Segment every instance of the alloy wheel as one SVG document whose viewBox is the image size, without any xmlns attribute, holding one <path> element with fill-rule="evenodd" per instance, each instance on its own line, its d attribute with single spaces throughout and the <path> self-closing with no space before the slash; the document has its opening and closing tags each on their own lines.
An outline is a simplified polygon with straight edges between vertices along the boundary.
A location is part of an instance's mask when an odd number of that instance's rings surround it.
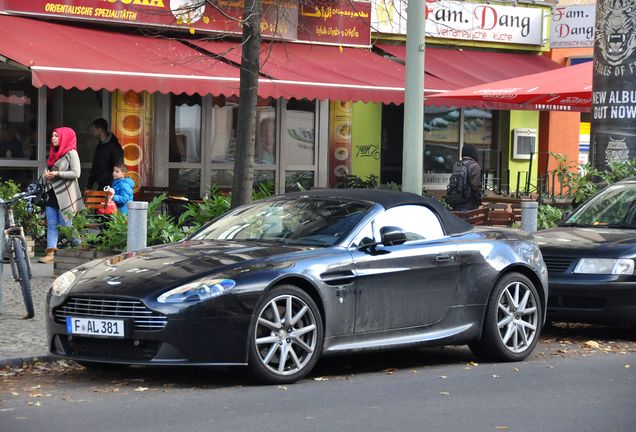
<svg viewBox="0 0 636 432">
<path fill-rule="evenodd" d="M 502 291 L 498 300 L 497 325 L 499 337 L 508 350 L 514 353 L 521 353 L 528 349 L 532 344 L 537 335 L 539 316 L 539 312 L 537 306 L 537 300 L 532 290 L 525 283 L 516 281 L 506 286 Z"/>
<path fill-rule="evenodd" d="M 285 294 L 276 297 L 266 303 L 259 313 L 254 334 L 256 350 L 259 360 L 264 367 L 274 374 L 281 376 L 292 375 L 302 370 L 312 359 L 317 349 L 318 335 L 317 319 L 308 304 L 302 299 L 294 295 Z"/>
</svg>

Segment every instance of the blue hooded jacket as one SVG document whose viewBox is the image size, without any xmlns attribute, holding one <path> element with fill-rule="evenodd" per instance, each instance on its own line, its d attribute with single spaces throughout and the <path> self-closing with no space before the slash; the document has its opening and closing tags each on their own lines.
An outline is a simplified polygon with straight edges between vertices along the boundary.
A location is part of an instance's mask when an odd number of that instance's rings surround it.
<svg viewBox="0 0 636 432">
<path fill-rule="evenodd" d="M 133 193 L 134 181 L 128 177 L 124 177 L 120 179 L 114 179 L 112 182 L 112 186 L 115 192 L 114 193 L 113 200 L 117 206 L 118 212 L 122 213 L 126 215 L 128 214 L 127 202 L 133 200 Z"/>
</svg>

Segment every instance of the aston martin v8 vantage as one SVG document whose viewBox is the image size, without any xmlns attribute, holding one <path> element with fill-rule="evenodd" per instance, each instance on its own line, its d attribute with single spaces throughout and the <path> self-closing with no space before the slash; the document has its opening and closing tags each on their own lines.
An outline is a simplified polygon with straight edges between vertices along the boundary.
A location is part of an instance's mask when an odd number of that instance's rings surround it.
<svg viewBox="0 0 636 432">
<path fill-rule="evenodd" d="M 321 356 L 366 350 L 438 345 L 467 345 L 478 357 L 498 361 L 523 361 L 535 349 L 544 321 L 548 294 L 547 273 L 539 248 L 524 232 L 518 230 L 472 226 L 449 213 L 437 200 L 407 193 L 377 190 L 326 189 L 275 196 L 231 210 L 181 241 L 90 262 L 61 275 L 53 283 L 48 296 L 47 326 L 49 349 L 52 355 L 75 360 L 91 368 L 107 364 L 248 366 L 260 380 L 273 383 L 292 383 L 307 375 Z"/>
</svg>

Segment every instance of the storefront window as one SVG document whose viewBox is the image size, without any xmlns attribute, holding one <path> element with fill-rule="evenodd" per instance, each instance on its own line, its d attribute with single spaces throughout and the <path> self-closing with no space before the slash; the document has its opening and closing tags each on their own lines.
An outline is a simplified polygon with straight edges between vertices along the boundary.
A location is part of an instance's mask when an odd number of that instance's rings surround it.
<svg viewBox="0 0 636 432">
<path fill-rule="evenodd" d="M 37 111 L 38 103 L 37 90 L 31 86 L 30 74 L 21 71 L 5 69 L 0 69 L 0 180 L 14 179 L 24 186 L 34 180 L 36 173 L 35 162 L 37 158 Z"/>
<path fill-rule="evenodd" d="M 478 109 L 464 109 L 464 144 L 472 144 L 476 146 L 482 167 L 482 171 L 495 170 L 497 167 L 498 151 L 493 145 L 493 112 L 488 110 Z"/>
<path fill-rule="evenodd" d="M 180 169 L 169 169 L 169 176 L 170 194 L 185 196 L 189 198 L 200 198 L 201 173 L 201 169 L 194 168 L 190 169 L 186 168 Z"/>
<path fill-rule="evenodd" d="M 282 144 L 285 151 L 285 163 L 288 165 L 313 165 L 315 161 L 315 104 L 310 101 L 293 99 L 287 102 L 286 124 L 282 134 Z"/>
<path fill-rule="evenodd" d="M 210 173 L 210 183 L 224 189 L 233 187 L 233 168 L 235 153 L 238 107 L 238 97 L 226 97 L 222 106 L 213 106 L 212 141 L 209 149 L 211 166 Z M 278 161 L 276 141 L 276 101 L 268 99 L 259 99 L 256 114 L 254 158 L 254 188 L 258 187 L 260 183 L 274 184 L 275 178 L 275 168 Z"/>
<path fill-rule="evenodd" d="M 459 157 L 459 153 L 460 109 L 455 109 L 426 107 L 424 119 L 424 140 L 425 144 L 424 153 L 424 171 L 430 173 L 448 173 L 452 172 L 453 166 Z"/>
<path fill-rule="evenodd" d="M 173 96 L 172 101 L 172 117 L 174 120 L 171 125 L 169 162 L 196 163 L 201 163 L 201 125 L 202 99 L 199 95 L 190 96 L 182 94 Z"/>
</svg>

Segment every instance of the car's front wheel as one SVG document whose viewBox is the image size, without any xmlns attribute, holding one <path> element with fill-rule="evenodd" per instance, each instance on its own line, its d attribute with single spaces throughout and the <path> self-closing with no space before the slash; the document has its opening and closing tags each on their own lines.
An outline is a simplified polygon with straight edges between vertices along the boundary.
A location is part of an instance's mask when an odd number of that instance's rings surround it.
<svg viewBox="0 0 636 432">
<path fill-rule="evenodd" d="M 491 294 L 486 310 L 481 339 L 468 345 L 470 349 L 479 357 L 489 360 L 500 361 L 519 361 L 524 359 L 532 353 L 538 341 L 542 325 L 542 312 L 540 299 L 534 284 L 524 275 L 517 273 L 509 273 L 500 279 Z"/>
<path fill-rule="evenodd" d="M 306 376 L 314 366 L 321 352 L 323 340 L 323 328 L 321 315 L 314 301 L 308 294 L 297 287 L 289 285 L 282 285 L 265 294 L 255 310 L 255 314 L 250 326 L 249 337 L 249 366 L 258 379 L 271 383 L 281 384 L 294 382 Z"/>
</svg>

